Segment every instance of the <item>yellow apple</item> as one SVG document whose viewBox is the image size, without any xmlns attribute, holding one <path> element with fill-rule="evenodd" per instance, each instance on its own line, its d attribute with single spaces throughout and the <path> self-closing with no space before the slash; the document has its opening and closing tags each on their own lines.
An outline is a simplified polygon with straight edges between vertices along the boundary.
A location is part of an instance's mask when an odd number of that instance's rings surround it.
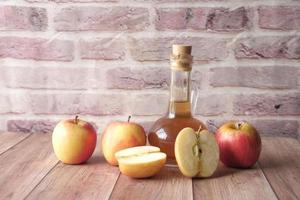
<svg viewBox="0 0 300 200">
<path fill-rule="evenodd" d="M 90 158 L 94 151 L 96 146 L 97 135 L 95 130 L 91 124 L 82 120 L 78 119 L 78 116 L 76 116 L 75 119 L 71 119 L 62 121 L 58 123 L 54 129 L 52 136 L 52 143 L 55 154 L 60 161 L 67 164 L 78 164 L 82 163 L 86 161 Z"/>
<path fill-rule="evenodd" d="M 176 160 L 180 170 L 185 176 L 190 177 L 208 177 L 212 175 L 217 168 L 219 160 L 219 149 L 214 135 L 206 130 L 199 131 L 195 132 L 193 128 L 185 128 L 181 130 L 176 138 L 175 145 L 175 154 Z"/>
<path fill-rule="evenodd" d="M 161 152 L 159 148 L 158 147 L 150 146 L 138 146 L 140 147 L 135 147 L 129 148 L 119 151 L 115 154 L 119 164 L 119 168 L 122 173 L 128 176 L 135 178 L 145 178 L 153 176 L 159 172 L 165 164 L 166 160 L 166 154 Z"/>
<path fill-rule="evenodd" d="M 130 117 L 129 118 L 127 122 L 113 122 L 108 125 L 103 134 L 102 139 L 102 151 L 104 156 L 108 163 L 115 166 L 118 165 L 117 158 L 116 160 L 115 153 L 120 150 L 124 149 L 137 146 L 142 146 L 146 144 L 146 135 L 144 130 L 143 127 L 138 124 L 129 121 Z"/>
</svg>

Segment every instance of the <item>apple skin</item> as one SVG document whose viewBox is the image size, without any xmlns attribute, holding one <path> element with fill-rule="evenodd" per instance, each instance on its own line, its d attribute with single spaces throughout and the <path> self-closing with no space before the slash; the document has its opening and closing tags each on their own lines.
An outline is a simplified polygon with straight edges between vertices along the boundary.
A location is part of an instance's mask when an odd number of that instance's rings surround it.
<svg viewBox="0 0 300 200">
<path fill-rule="evenodd" d="M 156 175 L 162 169 L 165 164 L 166 160 L 166 154 L 159 151 L 161 150 L 157 147 L 151 146 L 137 146 L 139 147 L 134 147 L 125 149 L 118 152 L 117 151 L 115 155 L 118 161 L 120 172 L 121 170 L 122 174 L 126 175 L 133 178 L 147 178 Z"/>
<path fill-rule="evenodd" d="M 107 127 L 104 132 L 102 136 L 102 151 L 104 156 L 108 163 L 114 166 L 118 166 L 118 162 L 115 156 L 115 153 L 121 150 L 132 147 L 138 146 L 142 146 L 146 145 L 146 135 L 143 127 L 138 124 L 131 122 L 111 122 Z"/>
<path fill-rule="evenodd" d="M 261 150 L 261 140 L 260 136 L 254 127 L 250 124 L 246 122 L 228 122 L 223 125 L 217 130 L 216 134 L 216 138 L 219 146 L 220 152 L 220 159 L 225 165 L 229 167 L 242 168 L 249 168 L 253 166 L 257 161 L 259 157 Z"/>
<path fill-rule="evenodd" d="M 91 156 L 95 150 L 97 139 L 97 134 L 93 126 L 89 123 L 85 121 L 76 118 L 62 121 L 58 123 L 54 129 L 52 136 L 52 143 L 55 154 L 59 160 L 66 164 L 80 164 L 87 161 Z"/>
</svg>

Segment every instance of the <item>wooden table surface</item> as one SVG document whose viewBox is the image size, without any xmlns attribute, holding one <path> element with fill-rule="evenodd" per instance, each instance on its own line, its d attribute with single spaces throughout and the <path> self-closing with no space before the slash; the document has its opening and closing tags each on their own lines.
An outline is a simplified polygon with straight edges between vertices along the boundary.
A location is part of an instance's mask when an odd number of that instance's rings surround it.
<svg viewBox="0 0 300 200">
<path fill-rule="evenodd" d="M 184 177 L 175 167 L 166 167 L 155 177 L 147 179 L 132 179 L 121 174 L 117 167 L 108 166 L 101 154 L 99 143 L 93 156 L 86 164 L 78 165 L 65 165 L 58 161 L 53 152 L 51 142 L 51 134 L 0 133 L 0 199 L 64 199 L 124 199 L 128 200 L 137 199 L 181 199 L 185 200 L 194 199 L 208 200 L 217 199 L 254 199 L 300 199 L 300 145 L 297 140 L 289 138 L 263 138 L 263 145 L 261 157 L 253 169 L 241 170 L 227 168 L 220 164 L 219 168 L 213 177 L 205 179 L 192 179 Z"/>
</svg>

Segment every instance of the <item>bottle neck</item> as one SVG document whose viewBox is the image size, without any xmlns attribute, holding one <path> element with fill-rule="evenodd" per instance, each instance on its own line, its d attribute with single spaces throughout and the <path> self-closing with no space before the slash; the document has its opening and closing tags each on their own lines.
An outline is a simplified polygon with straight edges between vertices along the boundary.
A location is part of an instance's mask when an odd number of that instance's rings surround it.
<svg viewBox="0 0 300 200">
<path fill-rule="evenodd" d="M 191 117 L 191 112 L 190 91 L 190 71 L 189 71 L 172 70 L 171 75 L 170 96 L 169 110 L 168 114 L 170 118 L 179 117 Z"/>
</svg>

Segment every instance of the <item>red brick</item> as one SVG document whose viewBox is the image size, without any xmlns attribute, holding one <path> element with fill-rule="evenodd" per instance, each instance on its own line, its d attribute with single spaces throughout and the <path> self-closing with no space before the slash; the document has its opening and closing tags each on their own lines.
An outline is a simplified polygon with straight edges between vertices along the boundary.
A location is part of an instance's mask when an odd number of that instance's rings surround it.
<svg viewBox="0 0 300 200">
<path fill-rule="evenodd" d="M 7 121 L 7 130 L 10 131 L 14 132 L 31 133 L 52 133 L 56 125 L 59 121 L 60 120 L 49 120 L 43 119 L 37 120 L 13 119 L 12 119 Z M 95 130 L 97 130 L 97 126 L 94 122 L 90 120 L 86 120 L 87 117 L 83 117 L 79 116 L 82 119 L 89 122 L 94 126 Z"/>
<path fill-rule="evenodd" d="M 19 114 L 26 113 L 29 109 L 29 102 L 27 96 L 23 93 L 13 93 L 11 92 L 6 94 L 2 92 L 0 95 L 0 114 Z"/>
<path fill-rule="evenodd" d="M 26 0 L 24 1 L 31 2 L 36 2 L 40 3 L 49 2 L 64 3 L 83 3 L 98 2 L 117 2 L 120 0 Z"/>
<path fill-rule="evenodd" d="M 198 30 L 202 30 L 206 29 L 206 25 L 207 17 L 209 10 L 210 9 L 204 8 L 158 8 L 160 9 L 156 9 L 156 19 L 155 23 L 157 31 L 158 30 L 180 30 L 185 29 Z"/>
<path fill-rule="evenodd" d="M 124 60 L 125 54 L 125 45 L 123 41 L 115 38 L 103 38 L 105 39 L 85 40 L 81 40 L 80 42 L 80 46 L 81 58 L 84 59 L 108 60 Z"/>
<path fill-rule="evenodd" d="M 132 8 L 124 7 L 70 7 L 68 8 L 64 8 L 59 11 L 54 18 L 55 29 L 59 31 L 128 31 L 140 31 L 144 30 L 148 27 L 149 23 L 149 14 L 147 8 L 140 8 L 136 7 Z"/>
<path fill-rule="evenodd" d="M 237 39 L 234 51 L 237 58 L 281 58 L 296 59 L 300 59 L 300 50 L 299 52 L 300 44 L 300 36 L 286 36 L 282 37 L 276 36 L 262 36 L 260 37 L 252 37 Z"/>
<path fill-rule="evenodd" d="M 24 59 L 45 60 L 68 61 L 74 60 L 73 59 L 74 44 L 71 41 L 54 39 L 55 40 L 51 40 L 39 38 L 31 38 L 9 37 L 0 37 L 0 58 L 11 57 L 11 58 Z"/>
<path fill-rule="evenodd" d="M 3 131 L 7 131 L 6 125 L 7 127 L 6 123 L 7 123 L 5 119 L 0 119 L 0 135 Z"/>
<path fill-rule="evenodd" d="M 48 21 L 47 17 L 47 13 L 46 9 L 42 8 L 25 7 L 17 6 L 2 6 L 4 7 L 0 7 L 0 30 L 22 30 L 39 31 L 43 31 L 47 29 L 47 25 Z"/>
<path fill-rule="evenodd" d="M 212 1 L 213 2 L 227 1 L 229 0 L 135 0 L 133 1 L 142 2 L 147 2 L 162 3 L 166 3 L 181 2 L 185 3 L 188 2 L 208 2 Z"/>
<path fill-rule="evenodd" d="M 169 94 L 165 93 L 166 94 L 137 94 L 132 96 L 130 113 L 134 115 L 162 115 L 166 113 L 168 109 Z M 198 115 L 211 116 L 216 115 L 220 115 L 228 112 L 227 106 L 224 106 L 224 104 L 228 104 L 229 100 L 227 96 L 223 95 L 222 96 L 218 95 L 210 95 L 206 96 L 199 96 L 195 107 L 195 114 Z"/>
<path fill-rule="evenodd" d="M 7 125 L 7 130 L 10 131 L 14 132 L 31 133 L 52 133 L 57 121 L 45 120 L 8 120 Z"/>
<path fill-rule="evenodd" d="M 141 69 L 127 68 L 124 67 L 120 68 L 114 68 L 107 71 L 106 77 L 107 87 L 111 89 L 133 89 L 137 90 L 144 89 L 151 89 L 155 88 L 160 89 L 168 89 L 170 82 L 171 72 L 170 68 L 166 67 L 159 68 L 157 67 L 153 67 Z M 202 79 L 203 75 L 199 70 L 193 70 L 191 78 L 193 88 L 201 88 Z"/>
<path fill-rule="evenodd" d="M 286 136 L 296 138 L 297 136 L 297 128 L 299 128 L 299 125 L 296 120 L 251 120 L 250 122 L 254 125 L 259 132 L 260 133 L 266 136 Z"/>
<path fill-rule="evenodd" d="M 168 108 L 169 96 L 168 94 L 136 94 L 131 96 L 130 109 L 129 113 L 133 115 L 139 115 L 143 116 L 154 115 L 162 115 L 166 113 Z"/>
<path fill-rule="evenodd" d="M 229 97 L 225 95 L 201 95 L 201 91 L 199 91 L 200 95 L 197 100 L 197 103 L 195 102 L 192 103 L 195 105 L 195 114 L 198 115 L 208 116 L 221 115 L 229 111 L 226 105 L 228 105 L 230 104 Z"/>
<path fill-rule="evenodd" d="M 265 136 L 284 136 L 296 138 L 297 136 L 297 132 L 299 125 L 297 121 L 295 120 L 290 120 L 282 119 L 278 120 L 266 119 L 253 119 L 251 120 L 239 120 L 242 121 L 247 121 L 251 124 L 256 128 L 260 135 Z M 233 120 L 231 119 L 226 119 L 222 120 L 208 120 L 207 123 L 208 128 L 213 132 L 215 132 L 220 126 L 226 122 Z"/>
<path fill-rule="evenodd" d="M 112 115 L 123 114 L 124 106 L 126 105 L 124 96 L 120 94 L 117 95 L 113 94 L 89 93 L 81 93 L 69 93 L 63 94 L 55 93 L 57 94 L 52 93 L 32 94 L 30 96 L 32 113 L 37 114 L 78 114 L 101 115 Z"/>
<path fill-rule="evenodd" d="M 191 86 L 191 90 L 200 89 L 202 88 L 202 80 L 205 74 L 203 73 L 201 68 L 197 68 L 195 66 L 193 70 L 192 68 L 191 77 L 191 82 L 192 82 Z"/>
<path fill-rule="evenodd" d="M 210 78 L 210 85 L 216 87 L 248 87 L 259 88 L 282 89 L 292 89 L 297 88 L 298 76 L 298 69 L 295 67 L 283 66 L 279 66 L 257 67 L 252 66 L 250 67 L 226 67 L 212 68 Z"/>
<path fill-rule="evenodd" d="M 258 8 L 259 20 L 259 26 L 262 28 L 266 29 L 283 30 L 299 30 L 300 28 L 300 7 L 298 6 L 262 6 Z"/>
<path fill-rule="evenodd" d="M 9 96 L 3 95 L 1 93 L 0 100 L 0 113 L 2 114 L 14 112 L 13 110 L 15 110 L 11 107 L 12 105 L 10 104 L 12 104 L 10 99 Z M 21 112 L 22 114 L 22 111 Z"/>
<path fill-rule="evenodd" d="M 147 135 L 154 124 L 155 120 L 141 120 L 137 119 L 136 122 L 140 124 L 142 126 L 143 126 L 144 129 L 145 131 Z"/>
<path fill-rule="evenodd" d="M 215 119 L 211 120 L 212 119 L 208 120 L 205 122 L 205 123 L 209 131 L 213 132 L 214 134 L 218 128 L 224 123 L 228 121 L 231 121 L 229 120 L 224 120 L 226 119 L 220 120 Z"/>
<path fill-rule="evenodd" d="M 156 68 L 156 67 L 141 69 L 134 69 L 128 68 L 122 67 L 124 68 L 116 68 L 108 70 L 106 75 L 107 87 L 111 89 L 143 89 L 158 88 L 162 88 L 164 89 L 168 87 L 170 80 L 170 72 L 169 68 Z"/>
<path fill-rule="evenodd" d="M 2 75 L 2 80 L 4 85 L 10 88 L 16 88 L 39 89 L 71 89 L 75 90 L 80 89 L 90 89 L 94 88 L 98 89 L 104 86 L 103 74 L 99 68 L 89 68 L 69 67 L 65 68 L 61 67 L 2 67 L 1 72 L 0 79 Z M 26 74 L 26 76 L 23 75 Z"/>
<path fill-rule="evenodd" d="M 240 7 L 233 10 L 231 10 L 227 8 L 221 8 L 211 9 L 207 18 L 207 23 L 206 25 L 209 30 L 225 32 L 235 32 L 242 31 L 250 29 L 252 25 L 251 19 L 253 16 L 250 10 L 244 7 Z"/>
<path fill-rule="evenodd" d="M 6 84 L 5 79 L 5 74 L 6 73 L 2 72 L 0 74 L 0 89 L 5 87 Z M 1 65 L 1 71 L 3 67 Z"/>
<path fill-rule="evenodd" d="M 193 45 L 193 52 L 194 60 L 198 61 L 217 60 L 224 60 L 227 56 L 227 41 L 224 39 L 217 39 L 197 37 L 189 37 L 185 38 L 142 38 L 136 39 L 132 38 L 130 41 L 130 49 L 131 55 L 135 60 L 140 61 L 164 61 L 168 60 L 171 52 L 171 48 L 172 44 L 179 43 Z"/>
<path fill-rule="evenodd" d="M 252 94 L 238 95 L 234 97 L 233 106 L 234 104 L 233 110 L 235 115 L 252 115 L 250 116 L 257 115 L 259 116 L 264 115 L 276 115 L 274 116 L 283 115 L 300 115 L 300 93 L 295 93 L 291 94 L 279 95 L 271 94 L 268 95 L 264 94 Z"/>
</svg>

